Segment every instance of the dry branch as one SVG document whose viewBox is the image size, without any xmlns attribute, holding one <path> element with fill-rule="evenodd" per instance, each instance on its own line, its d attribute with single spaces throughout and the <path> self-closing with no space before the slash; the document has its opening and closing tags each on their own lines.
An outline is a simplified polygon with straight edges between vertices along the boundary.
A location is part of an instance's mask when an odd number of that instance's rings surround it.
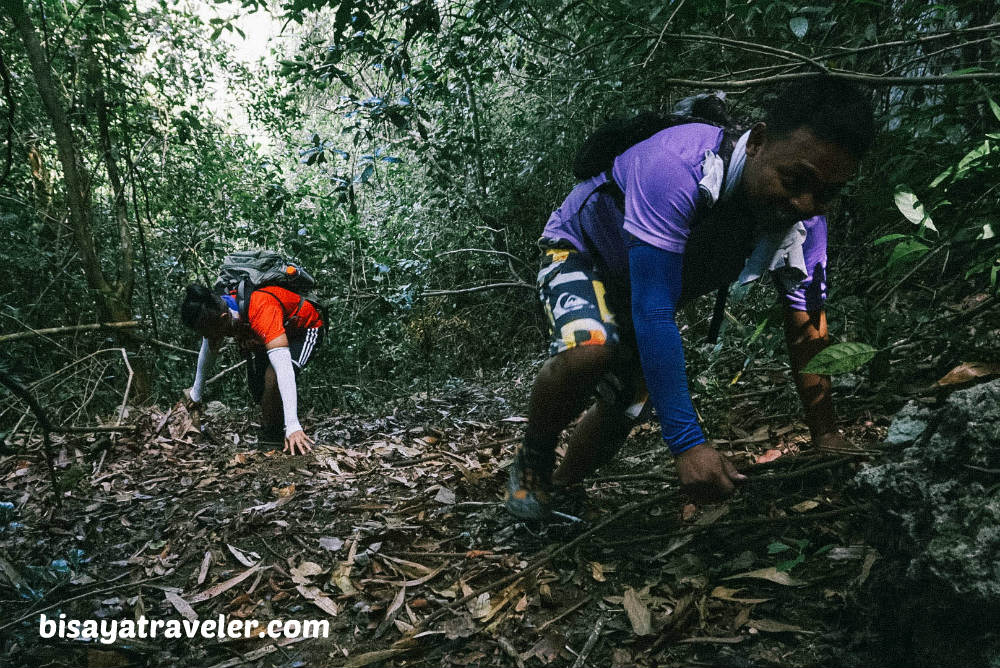
<svg viewBox="0 0 1000 668">
<path fill-rule="evenodd" d="M 132 328 L 141 326 L 140 321 L 121 321 L 123 322 L 103 323 L 95 323 L 83 325 L 77 325 L 40 329 L 35 329 L 25 332 L 21 332 L 3 335 L 0 335 L 0 343 L 39 336 L 56 336 L 69 334 L 86 331 L 92 331 L 104 329 L 118 330 Z"/>
<path fill-rule="evenodd" d="M 509 288 L 519 288 L 528 289 L 533 291 L 537 288 L 535 286 L 524 282 L 504 282 L 484 285 L 461 289 L 447 290 L 432 290 L 423 292 L 418 295 L 420 297 L 427 297 L 451 295 L 466 294 L 494 289 Z"/>
<path fill-rule="evenodd" d="M 691 526 L 666 533 L 641 536 L 608 542 L 603 542 L 598 545 L 603 548 L 613 548 L 645 543 L 657 543 L 673 538 L 710 531 L 750 527 L 766 525 L 806 523 L 821 520 L 830 519 L 870 509 L 870 504 L 860 504 L 824 512 L 816 513 L 809 513 L 793 516 L 760 518 Z"/>
</svg>

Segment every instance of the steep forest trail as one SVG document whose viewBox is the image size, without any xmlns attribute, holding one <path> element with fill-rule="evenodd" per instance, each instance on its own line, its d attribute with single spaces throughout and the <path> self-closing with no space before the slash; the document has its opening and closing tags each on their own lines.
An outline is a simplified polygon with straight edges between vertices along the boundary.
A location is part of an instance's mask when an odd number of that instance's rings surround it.
<svg viewBox="0 0 1000 668">
<path fill-rule="evenodd" d="M 564 515 L 543 526 L 515 522 L 500 506 L 505 472 L 523 421 L 495 394 L 466 388 L 441 399 L 414 396 L 384 417 L 337 416 L 313 423 L 318 446 L 307 456 L 292 457 L 246 444 L 246 417 L 225 411 L 206 421 L 206 437 L 195 433 L 183 405 L 142 413 L 136 434 L 64 442 L 59 460 L 63 507 L 54 509 L 42 460 L 15 456 L 0 460 L 3 493 L 16 507 L 4 523 L 3 658 L 16 664 L 113 666 L 478 665 L 626 666 L 631 665 L 811 665 L 841 663 L 860 624 L 851 608 L 853 591 L 866 577 L 877 554 L 862 539 L 864 513 L 843 486 L 868 448 L 876 448 L 884 431 L 870 422 L 848 429 L 857 451 L 841 453 L 800 452 L 804 426 L 774 423 L 723 446 L 752 480 L 728 503 L 695 508 L 682 497 L 653 423 L 638 426 L 618 459 L 559 506 Z M 152 640 L 120 641 L 114 646 L 38 637 L 41 612 L 79 619 L 189 619 L 329 620 L 328 639 L 230 641 Z"/>
</svg>

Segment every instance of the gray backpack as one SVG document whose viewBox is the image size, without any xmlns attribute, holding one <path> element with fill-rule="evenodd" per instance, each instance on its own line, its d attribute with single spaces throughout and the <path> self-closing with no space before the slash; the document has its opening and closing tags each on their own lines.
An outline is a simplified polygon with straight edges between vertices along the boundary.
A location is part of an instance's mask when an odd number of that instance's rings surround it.
<svg viewBox="0 0 1000 668">
<path fill-rule="evenodd" d="M 296 263 L 288 261 L 276 251 L 263 249 L 234 252 L 226 256 L 220 269 L 220 274 L 215 283 L 215 289 L 223 294 L 229 294 L 236 299 L 241 318 L 246 322 L 247 310 L 251 294 L 256 290 L 268 286 L 278 286 L 300 295 L 301 299 L 299 305 L 292 314 L 285 313 L 285 322 L 299 310 L 304 302 L 308 301 L 322 312 L 321 303 L 316 292 L 316 280 L 302 267 Z"/>
</svg>

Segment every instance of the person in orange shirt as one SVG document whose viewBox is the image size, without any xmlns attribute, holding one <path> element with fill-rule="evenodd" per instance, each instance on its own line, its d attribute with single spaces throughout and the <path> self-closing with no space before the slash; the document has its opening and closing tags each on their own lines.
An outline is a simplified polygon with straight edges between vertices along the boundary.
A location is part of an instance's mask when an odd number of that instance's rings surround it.
<svg viewBox="0 0 1000 668">
<path fill-rule="evenodd" d="M 314 441 L 302 430 L 297 411 L 297 374 L 308 362 L 323 338 L 323 321 L 317 309 L 300 295 L 278 286 L 264 286 L 253 291 L 247 303 L 245 315 L 241 313 L 235 297 L 227 294 L 220 295 L 203 285 L 188 285 L 181 309 L 181 322 L 203 335 L 194 385 L 185 392 L 194 407 L 200 408 L 206 376 L 225 337 L 234 337 L 247 356 L 248 384 L 254 400 L 260 404 L 262 412 L 260 443 L 283 443 L 284 451 L 294 455 L 309 452 Z"/>
</svg>

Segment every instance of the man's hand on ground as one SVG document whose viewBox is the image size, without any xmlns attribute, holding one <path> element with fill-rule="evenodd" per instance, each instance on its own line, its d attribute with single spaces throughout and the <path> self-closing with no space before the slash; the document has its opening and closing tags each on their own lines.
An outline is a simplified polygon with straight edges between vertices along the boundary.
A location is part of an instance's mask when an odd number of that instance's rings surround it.
<svg viewBox="0 0 1000 668">
<path fill-rule="evenodd" d="M 738 472 L 733 464 L 708 444 L 703 443 L 683 452 L 676 457 L 676 466 L 682 489 L 697 502 L 715 501 L 730 496 L 735 488 L 735 484 L 747 478 Z"/>
<path fill-rule="evenodd" d="M 311 438 L 307 436 L 303 430 L 299 430 L 287 436 L 284 440 L 284 447 L 283 451 L 293 455 L 297 454 L 295 449 L 298 449 L 298 454 L 304 454 L 312 450 L 312 445 L 314 442 Z"/>
<path fill-rule="evenodd" d="M 855 447 L 838 432 L 829 432 L 817 436 L 812 439 L 815 448 L 828 450 L 851 450 Z"/>
<path fill-rule="evenodd" d="M 201 423 L 202 403 L 199 401 L 194 401 L 191 397 L 191 387 L 183 391 L 183 404 L 187 410 L 191 419 L 192 425 L 196 430 L 201 431 L 202 427 Z"/>
</svg>

